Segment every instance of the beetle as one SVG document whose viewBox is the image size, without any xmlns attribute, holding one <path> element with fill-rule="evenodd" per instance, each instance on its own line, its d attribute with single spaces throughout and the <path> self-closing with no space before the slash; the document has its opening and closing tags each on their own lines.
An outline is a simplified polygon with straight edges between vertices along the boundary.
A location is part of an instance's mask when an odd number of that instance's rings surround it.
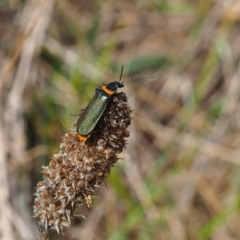
<svg viewBox="0 0 240 240">
<path fill-rule="evenodd" d="M 86 141 L 97 124 L 102 115 L 106 108 L 112 95 L 116 92 L 118 88 L 121 88 L 125 86 L 121 80 L 124 65 L 121 70 L 121 71 L 120 80 L 118 81 L 114 81 L 107 84 L 102 84 L 104 85 L 100 88 L 96 88 L 95 93 L 95 94 L 87 106 L 82 112 L 76 124 L 76 130 L 78 134 L 78 137 L 80 141 Z"/>
</svg>

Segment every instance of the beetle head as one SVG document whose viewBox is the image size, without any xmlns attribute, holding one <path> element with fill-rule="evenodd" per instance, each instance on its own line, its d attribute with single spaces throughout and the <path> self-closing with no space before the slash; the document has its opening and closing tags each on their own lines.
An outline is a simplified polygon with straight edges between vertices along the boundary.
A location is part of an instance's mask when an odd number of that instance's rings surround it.
<svg viewBox="0 0 240 240">
<path fill-rule="evenodd" d="M 111 91 L 114 92 L 116 92 L 118 88 L 120 88 L 124 87 L 124 84 L 122 82 L 116 81 L 112 81 L 114 82 L 111 82 L 107 84 L 106 83 L 106 88 Z"/>
</svg>

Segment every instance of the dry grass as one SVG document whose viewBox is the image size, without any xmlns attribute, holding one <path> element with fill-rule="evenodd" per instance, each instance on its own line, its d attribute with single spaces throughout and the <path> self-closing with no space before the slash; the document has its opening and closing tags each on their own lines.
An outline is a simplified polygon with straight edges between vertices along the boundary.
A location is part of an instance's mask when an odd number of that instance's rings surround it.
<svg viewBox="0 0 240 240">
<path fill-rule="evenodd" d="M 53 233 L 51 239 L 115 239 L 234 240 L 240 239 L 239 217 L 240 187 L 240 117 L 239 82 L 240 37 L 240 5 L 237 1 L 211 0 L 187 1 L 181 0 L 163 1 L 65 1 L 18 1 L 14 0 L 0 2 L 0 97 L 1 111 L 0 134 L 0 180 L 1 184 L 0 211 L 0 228 L 2 239 L 34 239 L 36 226 L 32 216 L 33 195 L 37 181 L 42 179 L 41 166 L 48 164 L 50 155 L 59 150 L 60 135 L 72 127 L 77 117 L 70 114 L 76 114 L 85 106 L 94 93 L 95 87 L 119 78 L 121 65 L 125 65 L 124 78 L 136 75 L 151 74 L 153 78 L 128 81 L 123 91 L 127 93 L 131 107 L 134 111 L 135 119 L 130 129 L 131 135 L 122 161 L 112 171 L 106 181 L 107 188 L 103 185 L 92 209 L 83 206 L 80 211 L 88 220 L 78 219 L 63 237 Z M 55 107 L 59 107 L 66 129 L 62 124 Z"/>
</svg>

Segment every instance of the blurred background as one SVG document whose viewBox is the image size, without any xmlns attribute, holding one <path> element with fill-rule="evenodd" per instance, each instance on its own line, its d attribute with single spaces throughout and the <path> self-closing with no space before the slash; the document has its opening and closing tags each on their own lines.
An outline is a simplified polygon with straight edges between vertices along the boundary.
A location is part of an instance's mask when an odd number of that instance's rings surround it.
<svg viewBox="0 0 240 240">
<path fill-rule="evenodd" d="M 77 120 L 77 114 L 84 108 L 94 94 L 95 88 L 119 78 L 121 66 L 125 65 L 123 79 L 138 75 L 151 74 L 152 78 L 136 79 L 125 82 L 125 87 L 119 90 L 127 93 L 134 117 L 130 130 L 131 134 L 125 151 L 120 157 L 125 160 L 119 160 L 100 189 L 91 209 L 83 205 L 78 211 L 88 219 L 76 218 L 73 222 L 71 228 L 65 230 L 65 235 L 59 235 L 55 232 L 51 232 L 51 239 L 90 240 L 154 239 L 173 240 L 240 240 L 240 93 L 240 2 L 231 0 L 146 0 L 132 1 L 40 0 L 36 1 L 0 0 L 0 104 L 1 108 L 0 135 L 0 233 L 1 239 L 36 239 L 36 223 L 32 216 L 35 187 L 38 181 L 42 180 L 42 166 L 47 165 L 52 154 L 58 151 L 62 133 L 69 131 Z"/>
</svg>

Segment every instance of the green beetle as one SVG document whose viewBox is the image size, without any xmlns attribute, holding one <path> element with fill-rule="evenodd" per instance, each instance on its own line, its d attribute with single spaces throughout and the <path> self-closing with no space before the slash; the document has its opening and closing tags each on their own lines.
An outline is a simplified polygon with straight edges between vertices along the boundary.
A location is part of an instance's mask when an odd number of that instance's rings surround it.
<svg viewBox="0 0 240 240">
<path fill-rule="evenodd" d="M 120 88 L 124 87 L 124 85 L 121 81 L 123 70 L 124 64 L 122 67 L 119 81 L 114 81 L 107 84 L 103 84 L 102 89 L 96 88 L 95 94 L 81 114 L 76 124 L 76 130 L 78 134 L 80 141 L 86 141 L 97 124 L 107 106 L 112 95 L 116 92 L 118 88 Z M 139 75 L 141 76 L 137 76 L 126 79 L 129 80 L 139 77 L 137 78 L 149 77 L 149 75 Z"/>
<path fill-rule="evenodd" d="M 103 85 L 101 89 L 97 88 L 96 89 L 95 94 L 83 112 L 80 116 L 76 124 L 76 131 L 78 132 L 78 136 L 81 142 L 82 141 L 86 141 L 92 131 L 95 127 L 102 115 L 107 106 L 108 103 L 112 95 L 116 92 L 118 88 L 120 88 L 125 87 L 123 83 L 119 81 L 114 81 L 104 85 L 106 84 Z"/>
</svg>

